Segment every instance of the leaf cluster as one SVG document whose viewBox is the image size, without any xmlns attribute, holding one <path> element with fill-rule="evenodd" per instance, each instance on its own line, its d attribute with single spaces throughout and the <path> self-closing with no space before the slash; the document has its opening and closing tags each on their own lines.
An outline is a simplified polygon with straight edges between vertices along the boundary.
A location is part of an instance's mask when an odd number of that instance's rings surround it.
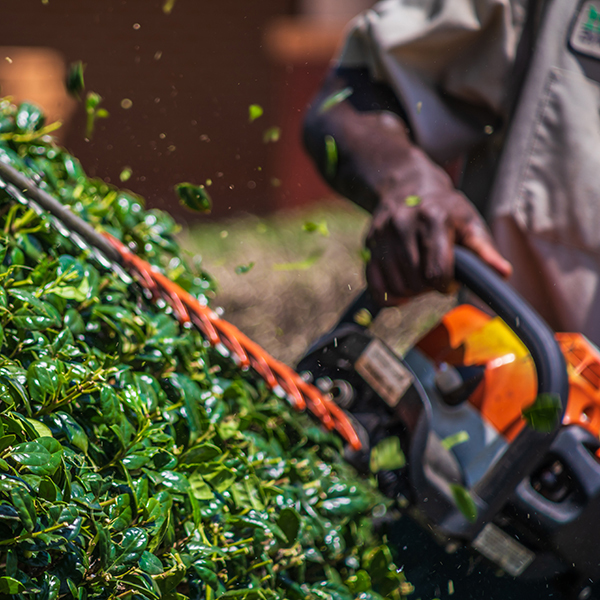
<svg viewBox="0 0 600 600">
<path fill-rule="evenodd" d="M 373 533 L 371 513 L 384 513 L 386 504 L 371 482 L 361 480 L 341 458 L 339 440 L 319 427 L 307 415 L 294 413 L 250 373 L 242 371 L 205 344 L 197 331 L 180 327 L 167 306 L 151 303 L 139 287 L 127 284 L 99 264 L 65 232 L 59 232 L 46 217 L 13 202 L 0 189 L 0 594 L 14 598 L 135 599 L 277 599 L 330 598 L 335 600 L 397 598 L 410 587 L 395 567 L 388 548 Z M 29 105 L 14 106 L 0 101 L 0 156 L 98 228 L 110 232 L 195 296 L 205 298 L 214 285 L 208 276 L 187 266 L 174 237 L 177 227 L 167 214 L 144 210 L 142 199 L 86 176 L 78 161 L 40 132 L 43 122 Z"/>
</svg>

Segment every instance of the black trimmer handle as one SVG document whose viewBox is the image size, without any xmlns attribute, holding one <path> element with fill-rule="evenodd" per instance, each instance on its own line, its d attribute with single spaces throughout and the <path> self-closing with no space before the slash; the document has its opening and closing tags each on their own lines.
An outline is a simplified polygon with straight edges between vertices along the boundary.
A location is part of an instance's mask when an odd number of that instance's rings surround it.
<svg viewBox="0 0 600 600">
<path fill-rule="evenodd" d="M 539 394 L 550 394 L 559 398 L 562 406 L 561 416 L 552 432 L 540 432 L 526 426 L 510 445 L 493 467 L 470 491 L 479 508 L 476 523 L 470 523 L 457 509 L 439 525 L 448 535 L 472 540 L 485 524 L 491 520 L 507 501 L 520 481 L 533 471 L 546 454 L 559 429 L 567 404 L 569 385 L 565 361 L 551 329 L 540 316 L 520 295 L 495 272 L 471 252 L 461 247 L 455 247 L 455 279 L 469 289 L 483 301 L 506 323 L 528 348 L 536 368 Z M 374 301 L 368 291 L 364 291 L 343 314 L 341 322 L 355 323 L 354 317 L 360 309 L 367 309 L 374 319 L 381 309 Z M 418 470 L 422 465 L 411 465 Z"/>
</svg>

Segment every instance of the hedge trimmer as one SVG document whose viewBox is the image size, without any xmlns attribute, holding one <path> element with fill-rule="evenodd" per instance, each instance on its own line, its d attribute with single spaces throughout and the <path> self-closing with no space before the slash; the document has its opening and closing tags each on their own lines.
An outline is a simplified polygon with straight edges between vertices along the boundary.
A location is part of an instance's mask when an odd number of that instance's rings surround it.
<svg viewBox="0 0 600 600">
<path fill-rule="evenodd" d="M 181 324 L 196 326 L 210 344 L 245 368 L 253 368 L 277 395 L 287 398 L 296 409 L 308 408 L 329 429 L 336 429 L 348 443 L 347 458 L 361 470 L 377 472 L 381 488 L 418 521 L 423 522 L 449 549 L 458 543 L 468 545 L 515 577 L 571 577 L 576 594 L 600 574 L 600 547 L 587 531 L 600 512 L 600 352 L 580 334 L 553 334 L 536 313 L 500 279 L 465 250 L 456 250 L 456 278 L 487 303 L 497 316 L 465 303 L 446 314 L 438 326 L 401 358 L 357 322 L 356 315 L 366 308 L 374 318 L 378 311 L 366 292 L 347 310 L 336 327 L 313 347 L 297 368 L 300 374 L 274 359 L 215 312 L 173 282 L 115 238 L 93 228 L 16 169 L 0 162 L 0 186 L 11 198 L 43 216 L 58 231 L 126 281 L 136 280 L 150 297 L 168 302 Z"/>
<path fill-rule="evenodd" d="M 126 281 L 136 280 L 154 300 L 161 299 L 169 304 L 182 325 L 192 325 L 198 328 L 208 342 L 214 346 L 225 356 L 231 356 L 241 368 L 253 368 L 278 396 L 288 399 L 294 408 L 301 410 L 307 408 L 330 430 L 336 429 L 350 446 L 358 450 L 361 444 L 346 414 L 327 395 L 305 380 L 291 368 L 276 360 L 231 324 L 219 317 L 217 313 L 173 282 L 111 235 L 99 232 L 13 167 L 0 161 L 0 186 L 10 197 L 46 218 L 57 231 L 91 254 L 101 265 L 116 272 Z"/>
<path fill-rule="evenodd" d="M 581 334 L 553 333 L 532 308 L 491 270 L 464 249 L 456 248 L 456 279 L 479 298 L 478 306 L 467 303 L 456 306 L 402 358 L 356 321 L 366 308 L 374 318 L 379 310 L 365 292 L 357 299 L 330 333 L 317 343 L 297 367 L 350 413 L 364 449 L 347 452 L 347 458 L 362 470 L 377 472 L 381 489 L 438 538 L 451 551 L 464 543 L 516 578 L 562 578 L 573 598 L 589 596 L 589 584 L 600 579 L 600 545 L 590 529 L 600 516 L 600 351 Z"/>
</svg>

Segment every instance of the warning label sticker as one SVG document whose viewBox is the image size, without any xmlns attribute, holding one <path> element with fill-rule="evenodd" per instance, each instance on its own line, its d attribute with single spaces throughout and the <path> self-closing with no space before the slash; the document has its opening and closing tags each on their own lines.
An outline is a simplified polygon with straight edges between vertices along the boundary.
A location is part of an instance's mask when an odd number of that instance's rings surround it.
<svg viewBox="0 0 600 600">
<path fill-rule="evenodd" d="M 495 525 L 488 523 L 473 541 L 472 546 L 483 555 L 494 562 L 512 576 L 517 578 L 529 566 L 535 557 L 535 553 L 528 549 L 507 534 Z"/>
<path fill-rule="evenodd" d="M 379 340 L 373 340 L 363 352 L 355 364 L 355 369 L 360 375 L 390 407 L 395 407 L 413 382 L 413 377 L 411 373 L 389 349 Z"/>
</svg>

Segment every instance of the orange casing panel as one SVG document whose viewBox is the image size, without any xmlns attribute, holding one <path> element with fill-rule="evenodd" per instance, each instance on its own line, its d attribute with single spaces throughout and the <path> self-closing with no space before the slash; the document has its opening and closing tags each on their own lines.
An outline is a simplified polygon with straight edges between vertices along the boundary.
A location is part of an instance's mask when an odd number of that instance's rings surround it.
<svg viewBox="0 0 600 600">
<path fill-rule="evenodd" d="M 419 348 L 438 364 L 443 362 L 455 366 L 485 366 L 484 378 L 468 400 L 481 412 L 483 418 L 508 440 L 512 441 L 525 424 L 522 414 L 523 409 L 535 402 L 537 391 L 537 382 L 534 363 L 525 346 L 503 321 L 497 317 L 491 317 L 475 307 L 468 305 L 459 305 L 444 316 L 440 324 L 425 336 L 418 344 Z M 563 425 L 578 424 L 600 438 L 600 351 L 580 333 L 556 333 L 556 339 L 560 346 L 567 364 L 570 388 L 567 408 L 563 420 Z"/>
</svg>

